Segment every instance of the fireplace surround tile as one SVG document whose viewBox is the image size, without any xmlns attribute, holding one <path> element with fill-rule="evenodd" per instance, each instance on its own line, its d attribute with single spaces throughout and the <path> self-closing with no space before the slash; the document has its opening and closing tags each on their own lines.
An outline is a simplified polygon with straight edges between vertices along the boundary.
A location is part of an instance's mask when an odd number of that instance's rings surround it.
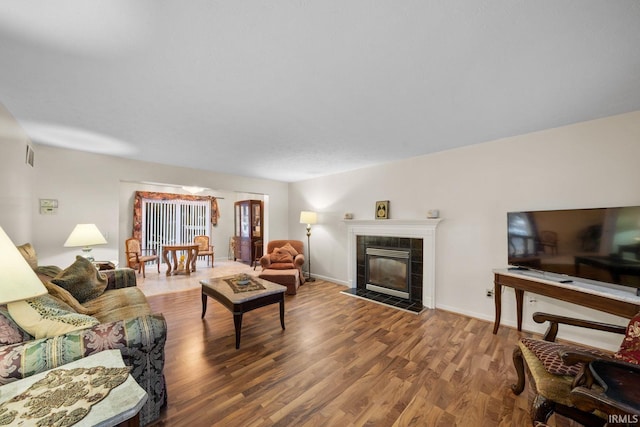
<svg viewBox="0 0 640 427">
<path fill-rule="evenodd" d="M 356 254 L 357 266 L 357 280 L 356 289 L 362 290 L 366 290 L 365 261 L 365 254 L 366 248 L 371 246 L 389 249 L 405 249 L 410 251 L 411 255 L 411 269 L 410 284 L 411 294 L 409 303 L 422 307 L 423 269 L 422 263 L 423 259 L 423 238 L 406 238 L 390 236 L 360 235 L 356 237 L 357 256 Z M 369 298 L 378 300 L 379 295 L 385 295 L 375 292 Z M 397 299 L 401 298 L 393 297 Z"/>
</svg>

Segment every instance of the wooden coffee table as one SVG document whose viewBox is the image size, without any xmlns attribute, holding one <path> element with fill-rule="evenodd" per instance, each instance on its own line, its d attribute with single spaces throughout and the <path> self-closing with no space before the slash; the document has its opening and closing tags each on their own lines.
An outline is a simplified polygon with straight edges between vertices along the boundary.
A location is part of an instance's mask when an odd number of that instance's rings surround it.
<svg viewBox="0 0 640 427">
<path fill-rule="evenodd" d="M 204 318 L 207 307 L 207 296 L 216 300 L 233 313 L 236 341 L 236 349 L 239 349 L 240 343 L 242 320 L 243 314 L 249 311 L 275 303 L 279 303 L 280 307 L 280 321 L 282 329 L 285 330 L 284 315 L 284 295 L 286 287 L 252 276 L 250 278 L 250 283 L 246 285 L 238 285 L 234 275 L 226 277 L 206 279 L 201 281 L 202 289 L 202 313 L 201 318 Z"/>
</svg>

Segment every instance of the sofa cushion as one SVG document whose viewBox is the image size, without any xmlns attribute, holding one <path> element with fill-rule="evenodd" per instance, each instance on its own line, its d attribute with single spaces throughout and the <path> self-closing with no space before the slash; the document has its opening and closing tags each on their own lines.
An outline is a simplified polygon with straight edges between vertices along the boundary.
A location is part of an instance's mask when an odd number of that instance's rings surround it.
<svg viewBox="0 0 640 427">
<path fill-rule="evenodd" d="M 47 294 L 36 298 L 10 303 L 7 305 L 9 313 L 13 319 L 19 326 L 37 339 L 55 336 L 64 334 L 68 332 L 93 326 L 99 323 L 98 319 L 82 314 L 76 313 L 65 303 L 52 296 Z"/>
<path fill-rule="evenodd" d="M 618 351 L 614 355 L 615 358 L 629 363 L 640 364 L 640 313 L 631 319 L 627 327 L 625 336 Z"/>
<path fill-rule="evenodd" d="M 143 293 L 138 287 L 129 287 L 125 288 L 115 289 L 106 291 L 98 297 L 84 304 L 90 315 L 96 318 L 102 323 L 110 322 L 142 316 L 151 314 L 151 310 Z"/>
<path fill-rule="evenodd" d="M 21 330 L 19 326 L 15 323 L 9 314 L 6 305 L 0 305 L 0 345 L 6 345 L 13 344 L 32 339 L 28 334 Z"/>
<path fill-rule="evenodd" d="M 107 286 L 107 280 L 93 265 L 90 261 L 81 256 L 76 256 L 76 261 L 51 280 L 54 284 L 58 285 L 70 292 L 76 299 L 81 304 L 102 294 Z"/>
</svg>

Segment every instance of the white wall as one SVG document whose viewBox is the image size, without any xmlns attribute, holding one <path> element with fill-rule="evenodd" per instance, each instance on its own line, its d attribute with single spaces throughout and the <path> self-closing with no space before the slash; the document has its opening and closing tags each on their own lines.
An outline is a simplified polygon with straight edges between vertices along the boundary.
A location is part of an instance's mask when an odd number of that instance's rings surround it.
<svg viewBox="0 0 640 427">
<path fill-rule="evenodd" d="M 226 258 L 228 236 L 223 237 L 233 229 L 233 198 L 255 193 L 267 195 L 270 201 L 270 219 L 266 224 L 272 234 L 286 235 L 288 228 L 288 185 L 282 182 L 250 178 L 186 168 L 168 166 L 46 146 L 37 146 L 36 177 L 32 196 L 33 232 L 30 239 L 38 253 L 40 264 L 69 265 L 80 251 L 76 248 L 64 248 L 63 244 L 76 223 L 96 223 L 107 239 L 109 244 L 94 247 L 93 251 L 95 259 L 117 260 L 124 266 L 124 241 L 132 232 L 133 194 L 138 188 L 138 182 L 201 186 L 213 189 L 212 195 L 223 194 L 225 198 L 221 203 L 220 233 L 217 251 Z M 54 215 L 38 215 L 37 210 L 38 198 L 58 199 L 59 204 L 58 213 Z M 162 186 L 139 185 L 140 190 L 156 190 Z"/>
<path fill-rule="evenodd" d="M 0 225 L 14 243 L 18 245 L 28 241 L 31 236 L 31 212 L 30 208 L 32 196 L 32 190 L 35 174 L 34 168 L 26 163 L 26 148 L 30 141 L 19 124 L 9 112 L 0 103 L 0 181 L 2 185 L 0 189 Z"/>
<path fill-rule="evenodd" d="M 506 267 L 506 215 L 507 211 L 633 205 L 640 205 L 640 112 L 627 114 L 524 135 L 292 184 L 289 193 L 289 214 L 293 219 L 302 210 L 318 210 L 320 222 L 312 229 L 312 273 L 340 283 L 347 283 L 346 227 L 342 217 L 345 212 L 353 212 L 356 219 L 373 219 L 375 200 L 390 200 L 390 218 L 425 218 L 428 209 L 439 208 L 443 220 L 437 228 L 436 257 L 436 307 L 492 321 L 494 314 L 493 300 L 485 296 L 486 289 L 493 286 L 492 269 Z M 525 306 L 525 329 L 541 331 L 541 327 L 530 320 L 533 311 L 543 311 L 591 317 L 626 325 L 624 319 L 542 297 L 536 296 L 537 302 Z M 502 324 L 515 325 L 515 303 L 512 289 L 506 289 L 503 298 Z M 289 229 L 290 238 L 306 239 L 304 226 L 292 220 Z M 587 338 L 571 333 L 573 339 L 588 342 Z M 619 345 L 619 336 L 610 341 Z"/>
</svg>

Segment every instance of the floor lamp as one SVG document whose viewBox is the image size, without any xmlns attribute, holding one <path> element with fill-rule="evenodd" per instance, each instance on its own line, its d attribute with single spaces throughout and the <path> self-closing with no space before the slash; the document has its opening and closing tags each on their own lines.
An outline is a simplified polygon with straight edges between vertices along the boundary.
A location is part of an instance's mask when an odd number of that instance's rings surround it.
<svg viewBox="0 0 640 427">
<path fill-rule="evenodd" d="M 300 218 L 300 223 L 306 224 L 307 235 L 308 243 L 307 247 L 308 249 L 308 266 L 307 281 L 311 282 L 315 281 L 315 278 L 311 277 L 311 268 L 310 266 L 311 262 L 310 242 L 311 228 L 311 224 L 317 224 L 317 216 L 316 212 L 308 211 L 301 211 Z"/>
</svg>

